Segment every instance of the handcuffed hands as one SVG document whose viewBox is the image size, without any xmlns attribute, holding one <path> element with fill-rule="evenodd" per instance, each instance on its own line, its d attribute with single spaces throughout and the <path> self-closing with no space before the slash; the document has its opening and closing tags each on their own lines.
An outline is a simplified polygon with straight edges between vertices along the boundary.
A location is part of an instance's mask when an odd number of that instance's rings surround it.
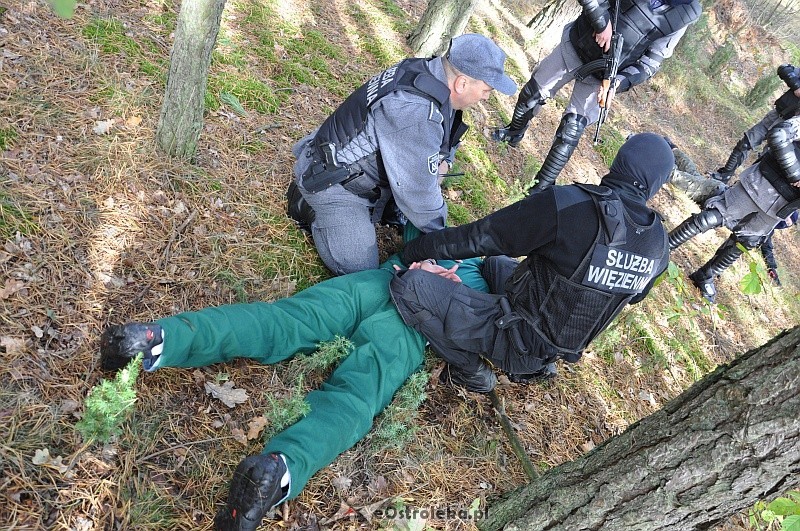
<svg viewBox="0 0 800 531">
<path fill-rule="evenodd" d="M 461 279 L 454 273 L 458 268 L 458 264 L 454 264 L 451 268 L 446 268 L 437 264 L 431 259 L 415 262 L 409 265 L 408 270 L 419 269 L 433 273 L 453 281 L 461 283 Z M 394 265 L 395 270 L 401 271 L 403 269 L 397 265 Z"/>
</svg>

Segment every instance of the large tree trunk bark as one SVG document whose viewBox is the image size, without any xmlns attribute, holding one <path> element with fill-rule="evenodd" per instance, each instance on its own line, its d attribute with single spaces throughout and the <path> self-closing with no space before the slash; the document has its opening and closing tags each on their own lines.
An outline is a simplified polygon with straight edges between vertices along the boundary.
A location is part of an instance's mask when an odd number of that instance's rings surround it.
<svg viewBox="0 0 800 531">
<path fill-rule="evenodd" d="M 796 327 L 711 373 L 653 414 L 632 425 L 621 435 L 613 437 L 579 459 L 549 470 L 538 480 L 507 495 L 505 500 L 489 508 L 489 518 L 480 525 L 481 530 L 495 530 L 507 524 L 506 530 L 534 530 L 565 529 L 676 530 L 707 529 L 750 506 L 758 500 L 796 487 L 800 482 L 800 327 Z"/>
<path fill-rule="evenodd" d="M 157 145 L 168 155 L 185 159 L 193 159 L 203 124 L 204 98 L 212 52 L 219 29 L 225 0 L 182 0 L 172 52 L 165 96 L 160 115 L 156 136 Z"/>
<path fill-rule="evenodd" d="M 576 19 L 581 12 L 580 4 L 572 0 L 551 0 L 528 22 L 527 27 L 531 29 L 531 34 L 536 36 L 526 45 L 526 49 L 534 49 L 543 54 L 547 54 L 560 42 L 564 25 Z"/>
<path fill-rule="evenodd" d="M 532 29 L 535 33 L 543 33 L 549 29 L 555 27 L 563 27 L 567 23 L 577 18 L 581 11 L 580 4 L 570 0 L 551 0 L 527 23 L 527 27 Z"/>
<path fill-rule="evenodd" d="M 429 57 L 443 54 L 447 49 L 450 39 L 463 33 L 469 19 L 480 0 L 430 0 L 430 1 L 417 26 L 408 37 L 408 42 L 417 57 Z"/>
</svg>

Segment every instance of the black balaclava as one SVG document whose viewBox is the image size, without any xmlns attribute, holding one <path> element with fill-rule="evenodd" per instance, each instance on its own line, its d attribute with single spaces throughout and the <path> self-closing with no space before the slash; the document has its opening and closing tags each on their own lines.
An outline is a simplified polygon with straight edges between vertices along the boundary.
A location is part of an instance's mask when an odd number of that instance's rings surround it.
<svg viewBox="0 0 800 531">
<path fill-rule="evenodd" d="M 662 185 L 666 183 L 675 165 L 674 154 L 663 136 L 650 133 L 641 133 L 632 136 L 621 146 L 611 166 L 608 174 L 602 178 L 601 184 L 613 189 L 619 194 L 621 198 L 643 203 L 652 198 Z"/>
</svg>

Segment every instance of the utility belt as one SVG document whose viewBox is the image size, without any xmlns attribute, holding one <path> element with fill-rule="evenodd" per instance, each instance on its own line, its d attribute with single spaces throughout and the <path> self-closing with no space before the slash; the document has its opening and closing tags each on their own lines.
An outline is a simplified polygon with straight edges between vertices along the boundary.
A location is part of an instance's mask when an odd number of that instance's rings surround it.
<svg viewBox="0 0 800 531">
<path fill-rule="evenodd" d="M 336 159 L 336 146 L 332 143 L 328 143 L 314 150 L 314 160 L 302 178 L 302 186 L 311 193 L 317 193 L 338 184 L 342 185 L 345 189 L 363 198 L 374 201 L 381 197 L 380 187 L 376 185 L 371 187 L 358 186 L 355 181 L 360 177 L 364 176 L 364 172 L 358 163 L 347 165 L 340 165 Z M 322 157 L 317 156 L 321 150 Z"/>
</svg>

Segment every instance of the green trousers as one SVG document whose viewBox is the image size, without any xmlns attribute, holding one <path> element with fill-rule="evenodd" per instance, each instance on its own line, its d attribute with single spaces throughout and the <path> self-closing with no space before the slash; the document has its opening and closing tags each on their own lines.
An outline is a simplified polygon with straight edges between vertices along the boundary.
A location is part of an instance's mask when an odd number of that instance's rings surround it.
<svg viewBox="0 0 800 531">
<path fill-rule="evenodd" d="M 364 437 L 371 427 L 374 417 L 388 405 L 396 391 L 421 364 L 426 341 L 423 336 L 404 324 L 388 294 L 394 259 L 382 265 L 381 269 L 358 272 L 326 280 L 295 295 L 272 303 L 236 304 L 183 313 L 156 321 L 165 331 L 164 349 L 156 367 L 199 367 L 243 357 L 265 364 L 275 363 L 299 353 L 313 353 L 319 343 L 340 336 L 350 338 L 355 350 L 344 359 L 320 388 L 309 393 L 306 398 L 311 410 L 309 414 L 270 440 L 263 452 L 284 454 L 291 477 L 290 498 L 297 497 L 311 476 Z M 459 265 L 459 274 L 465 283 L 476 289 L 488 290 L 479 272 L 480 260 L 468 260 Z"/>
</svg>

